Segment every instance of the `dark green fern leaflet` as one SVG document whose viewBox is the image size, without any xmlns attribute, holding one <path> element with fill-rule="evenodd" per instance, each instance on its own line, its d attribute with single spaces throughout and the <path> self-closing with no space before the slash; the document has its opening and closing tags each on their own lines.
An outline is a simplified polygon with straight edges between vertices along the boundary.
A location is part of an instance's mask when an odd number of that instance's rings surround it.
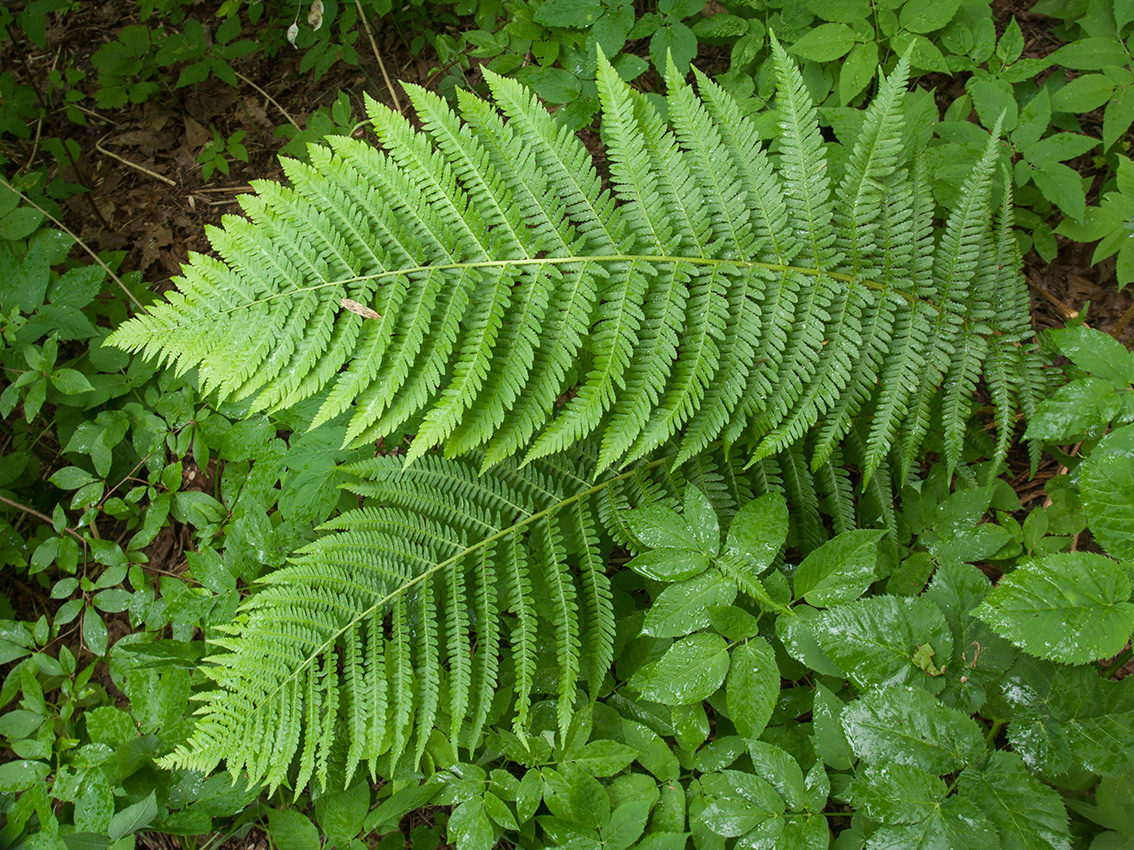
<svg viewBox="0 0 1134 850">
<path fill-rule="evenodd" d="M 344 468 L 356 480 L 351 489 L 375 505 L 344 514 L 325 526 L 329 532 L 297 554 L 290 565 L 271 574 L 245 604 L 208 671 L 217 689 L 204 695 L 203 715 L 190 741 L 171 757 L 175 762 L 210 771 L 223 758 L 230 769 L 276 785 L 284 781 L 297 753 L 299 787 L 314 775 L 325 781 L 331 740 L 346 735 L 348 776 L 365 760 L 373 774 L 378 757 L 392 776 L 403 756 L 416 764 L 435 725 L 443 729 L 454 744 L 475 746 L 506 665 L 515 690 L 517 730 L 524 730 L 538 663 L 547 664 L 545 631 L 553 638 L 561 726 L 567 727 L 581 671 L 586 670 L 594 694 L 611 662 L 615 622 L 596 516 L 598 496 L 631 476 L 592 485 L 593 465 L 536 463 L 521 468 L 512 460 L 479 475 L 475 466 L 428 456 L 404 472 L 400 458 L 385 456 Z"/>
<path fill-rule="evenodd" d="M 668 123 L 602 59 L 598 71 L 609 181 L 605 187 L 584 147 L 515 82 L 489 75 L 492 102 L 460 94 L 458 112 L 425 90 L 409 88 L 422 128 L 377 104 L 368 105 L 381 148 L 338 136 L 311 150 L 311 164 L 284 161 L 289 185 L 261 182 L 242 202 L 249 218 L 228 217 L 209 235 L 220 259 L 194 255 L 171 298 L 116 330 L 112 343 L 199 370 L 202 386 L 226 399 L 250 399 L 254 409 L 281 409 L 318 393 L 324 398 L 315 425 L 349 411 L 348 441 L 360 445 L 403 430 L 414 433 L 409 462 L 439 443 L 450 458 L 477 449 L 488 467 L 516 454 L 526 460 L 555 455 L 592 436 L 601 448 L 598 470 L 628 466 L 675 438 L 682 462 L 716 441 L 744 446 L 754 460 L 787 450 L 818 429 L 807 463 L 818 471 L 853 427 L 864 422 L 866 481 L 897 447 L 906 472 L 925 437 L 941 387 L 949 462 L 955 464 L 974 385 L 985 377 L 1003 430 L 996 451 L 1004 456 L 1016 405 L 1033 405 L 1040 377 L 1022 348 L 1028 336 L 1022 281 L 1008 226 L 994 227 L 991 196 L 998 146 L 994 136 L 939 232 L 918 156 L 904 140 L 903 107 L 909 65 L 903 59 L 882 86 L 836 174 L 800 74 L 776 44 L 780 135 L 766 151 L 753 124 L 719 86 L 698 74 L 698 93 L 674 72 L 669 75 Z"/>
<path fill-rule="evenodd" d="M 325 534 L 268 577 L 246 601 L 204 669 L 216 685 L 200 694 L 197 725 L 189 740 L 167 758 L 167 763 L 210 772 L 223 760 L 234 775 L 299 788 L 345 768 L 346 781 L 364 762 L 372 775 L 403 776 L 414 771 L 435 728 L 455 745 L 475 749 L 489 715 L 513 705 L 516 732 L 524 735 L 533 701 L 554 698 L 561 732 L 568 727 L 582 679 L 592 700 L 600 695 L 612 661 L 616 623 L 607 565 L 613 545 L 636 546 L 622 524 L 626 509 L 652 503 L 673 504 L 689 483 L 708 495 L 720 515 L 728 517 L 757 493 L 778 490 L 808 519 L 796 534 L 804 551 L 822 542 L 822 522 L 809 512 L 818 486 L 837 525 L 855 525 L 845 470 L 812 477 L 799 457 L 768 458 L 745 474 L 740 459 L 706 451 L 679 468 L 665 458 L 597 477 L 590 449 L 523 464 L 512 458 L 478 473 L 479 458 L 450 460 L 430 454 L 405 470 L 399 457 L 385 456 L 345 467 L 365 505 L 326 524 Z M 345 744 L 332 762 L 335 741 Z"/>
</svg>

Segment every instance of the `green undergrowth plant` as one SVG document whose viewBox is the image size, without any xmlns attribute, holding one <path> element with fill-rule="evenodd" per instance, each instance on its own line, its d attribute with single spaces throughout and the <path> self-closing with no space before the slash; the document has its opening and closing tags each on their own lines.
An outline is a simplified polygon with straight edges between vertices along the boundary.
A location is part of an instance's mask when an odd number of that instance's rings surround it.
<svg viewBox="0 0 1134 850">
<path fill-rule="evenodd" d="M 342 506 L 337 463 L 360 460 L 358 453 L 340 451 L 345 421 L 306 435 L 302 405 L 280 419 L 211 410 L 185 381 L 102 343 L 110 328 L 126 319 L 125 294 L 143 301 L 150 298 L 138 274 L 112 278 L 121 255 L 102 254 L 106 266 L 82 263 L 70 255 L 75 239 L 47 223 L 43 212 L 0 187 L 0 511 L 0 846 L 6 848 L 131 848 L 142 829 L 181 836 L 185 847 L 211 831 L 246 832 L 260 815 L 257 789 L 233 788 L 226 778 L 155 768 L 153 762 L 184 740 L 193 721 L 187 706 L 205 647 L 193 634 L 211 635 L 236 614 L 242 589 L 264 569 L 281 565 L 286 553 L 312 540 L 312 526 Z"/>
<path fill-rule="evenodd" d="M 936 219 L 918 133 L 907 130 L 903 105 L 909 60 L 901 60 L 842 148 L 824 142 L 801 74 L 778 45 L 777 139 L 765 149 L 757 126 L 720 87 L 698 74 L 699 96 L 669 65 L 668 122 L 601 57 L 598 72 L 608 173 L 600 177 L 584 147 L 516 82 L 489 74 L 493 102 L 459 94 L 460 116 L 424 89 L 410 89 L 422 128 L 371 102 L 380 149 L 344 136 L 310 148 L 308 163 L 284 160 L 291 186 L 265 183 L 209 236 L 220 258 L 194 255 L 170 298 L 119 327 L 111 343 L 195 372 L 203 390 L 256 412 L 307 408 L 313 436 L 329 428 L 361 457 L 340 469 L 357 507 L 333 518 L 216 631 L 192 734 L 159 764 L 207 772 L 224 762 L 232 773 L 313 796 L 368 795 L 361 773 L 387 780 L 384 801 L 363 826 L 390 829 L 403 812 L 431 801 L 450 806 L 448 836 L 462 847 L 489 847 L 503 834 L 525 846 L 748 846 L 828 847 L 838 813 L 858 812 L 838 837 L 843 846 L 896 846 L 920 833 L 929 846 L 1069 846 L 1065 812 L 1058 796 L 999 738 L 1008 709 L 974 720 L 1013 665 L 1016 652 L 995 627 L 1028 650 L 1035 636 L 1014 633 L 1011 614 L 973 617 L 992 585 L 970 562 L 1013 546 L 1011 531 L 975 533 L 984 548 L 957 546 L 948 532 L 972 531 L 995 500 L 1017 408 L 1031 416 L 1047 387 L 1030 331 L 1007 185 L 994 195 L 1000 144 L 994 132 L 944 220 Z M 1102 639 L 1086 633 L 1071 662 L 1082 664 L 1111 649 L 1128 617 L 1129 578 L 1102 557 L 1114 619 Z M 966 439 L 975 388 L 983 376 L 1000 431 L 985 442 Z M 930 485 L 922 476 L 926 438 L 944 458 Z M 1106 725 L 1127 695 L 1098 684 Z M 957 472 L 968 485 L 949 510 L 935 510 Z M 1124 764 L 1090 750 L 1086 768 L 1124 771 Z M 920 514 L 894 511 L 901 488 Z M 1019 825 L 1014 809 L 1025 808 L 1037 825 Z M 892 732 L 907 719 L 918 741 Z M 1000 785 L 1012 799 L 985 799 Z"/>
</svg>

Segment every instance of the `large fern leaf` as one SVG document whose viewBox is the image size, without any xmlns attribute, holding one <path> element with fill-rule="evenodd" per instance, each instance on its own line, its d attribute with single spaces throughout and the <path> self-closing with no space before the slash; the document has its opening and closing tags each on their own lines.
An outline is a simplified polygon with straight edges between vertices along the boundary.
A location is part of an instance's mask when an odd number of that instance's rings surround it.
<svg viewBox="0 0 1134 850">
<path fill-rule="evenodd" d="M 610 181 L 604 184 L 585 149 L 516 82 L 488 74 L 491 102 L 461 94 L 458 113 L 425 90 L 409 87 L 421 128 L 372 101 L 368 107 L 382 148 L 339 136 L 311 149 L 311 164 L 284 161 L 289 185 L 262 182 L 242 202 L 248 218 L 229 217 L 209 234 L 219 260 L 194 254 L 169 299 L 117 329 L 111 343 L 199 370 L 201 385 L 227 399 L 251 399 L 256 409 L 279 409 L 321 392 L 318 424 L 350 410 L 349 441 L 360 445 L 402 430 L 415 434 L 409 461 L 440 443 L 449 457 L 479 449 L 487 466 L 514 455 L 530 460 L 558 453 L 593 435 L 601 447 L 598 471 L 639 461 L 676 436 L 683 462 L 716 440 L 749 446 L 753 459 L 788 450 L 816 428 L 809 465 L 823 467 L 858 417 L 867 416 L 864 462 L 868 480 L 897 444 L 907 472 L 929 427 L 931 401 L 945 382 L 949 461 L 954 462 L 971 391 L 986 373 L 1002 427 L 1011 423 L 1014 403 L 1031 404 L 1039 378 L 1025 352 L 1018 260 L 990 225 L 996 139 L 976 167 L 939 237 L 932 231 L 933 207 L 917 158 L 903 137 L 904 61 L 883 84 L 839 173 L 834 173 L 802 75 L 775 44 L 781 135 L 766 152 L 753 125 L 719 87 L 700 76 L 700 97 L 671 71 L 668 109 L 672 127 L 602 59 L 597 72 Z"/>
<path fill-rule="evenodd" d="M 719 450 L 701 453 L 682 467 L 663 457 L 595 480 L 594 452 L 585 449 L 521 466 L 514 458 L 479 473 L 477 459 L 448 460 L 431 453 L 406 470 L 397 456 L 383 456 L 345 467 L 352 489 L 366 504 L 327 523 L 324 535 L 301 551 L 247 599 L 204 669 L 215 685 L 198 694 L 198 721 L 190 738 L 167 757 L 165 763 L 210 772 L 223 760 L 234 775 L 245 774 L 250 781 L 301 788 L 314 779 L 324 784 L 330 772 L 347 781 L 363 763 L 373 776 L 411 775 L 436 728 L 456 746 L 476 747 L 487 719 L 511 709 L 517 734 L 524 735 L 533 699 L 554 698 L 561 732 L 568 728 L 582 678 L 592 699 L 600 695 L 612 661 L 616 624 L 607 564 L 612 545 L 636 545 L 622 522 L 627 508 L 653 503 L 673 504 L 688 484 L 706 493 L 724 518 L 757 494 L 777 490 L 792 502 L 798 541 L 806 552 L 822 541 L 816 481 L 837 527 L 856 525 L 845 471 L 811 478 L 800 453 L 765 460 L 744 474 L 740 460 Z M 343 742 L 345 763 L 331 764 L 332 742 Z"/>
</svg>

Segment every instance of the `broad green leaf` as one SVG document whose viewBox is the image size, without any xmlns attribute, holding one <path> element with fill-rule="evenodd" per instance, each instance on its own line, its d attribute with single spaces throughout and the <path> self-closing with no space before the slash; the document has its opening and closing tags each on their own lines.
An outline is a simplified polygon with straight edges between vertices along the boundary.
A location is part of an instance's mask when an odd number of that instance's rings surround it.
<svg viewBox="0 0 1134 850">
<path fill-rule="evenodd" d="M 77 370 L 69 368 L 61 368 L 54 371 L 51 375 L 51 380 L 56 389 L 66 395 L 74 395 L 91 391 L 95 389 L 85 375 Z"/>
<path fill-rule="evenodd" d="M 485 792 L 483 799 L 486 814 L 496 823 L 506 829 L 519 831 L 519 825 L 511 810 L 504 801 L 491 792 Z"/>
<path fill-rule="evenodd" d="M 624 520 L 630 531 L 644 547 L 652 549 L 684 549 L 695 550 L 699 548 L 698 536 L 691 531 L 685 521 L 673 510 L 661 505 L 651 505 L 626 512 L 623 516 Z"/>
<path fill-rule="evenodd" d="M 460 850 L 491 850 L 495 844 L 495 832 L 489 819 L 482 799 L 476 798 L 459 804 L 453 811 L 448 821 L 448 838 Z"/>
<path fill-rule="evenodd" d="M 97 480 L 93 475 L 85 470 L 75 466 L 69 466 L 58 470 L 48 479 L 51 483 L 64 490 L 74 490 Z"/>
<path fill-rule="evenodd" d="M 878 69 L 878 44 L 872 40 L 865 43 L 858 43 L 853 46 L 847 56 L 843 59 L 839 73 L 839 100 L 845 106 L 849 105 L 869 85 Z"/>
<path fill-rule="evenodd" d="M 825 766 L 822 761 L 816 761 L 809 770 L 804 779 L 804 784 L 806 791 L 806 797 L 804 801 L 807 810 L 814 813 L 819 813 L 825 810 L 829 798 L 831 794 L 831 782 Z"/>
<path fill-rule="evenodd" d="M 766 822 L 780 817 L 784 810 L 784 803 L 771 785 L 764 780 L 745 772 L 729 770 L 707 774 L 701 778 L 702 789 L 707 804 L 699 819 L 711 830 L 718 835 L 729 837 L 745 835 Z"/>
<path fill-rule="evenodd" d="M 719 522 L 715 511 L 709 500 L 701 490 L 689 485 L 685 491 L 683 511 L 685 524 L 696 541 L 699 549 L 711 555 L 718 555 L 720 548 L 720 533 Z"/>
<path fill-rule="evenodd" d="M 1041 166 L 1055 162 L 1063 162 L 1080 156 L 1090 151 L 1098 145 L 1098 140 L 1082 134 L 1061 132 L 1022 147 L 1021 153 L 1032 165 Z M 1062 329 L 1051 332 L 1059 335 L 1066 330 L 1079 330 L 1077 329 Z"/>
<path fill-rule="evenodd" d="M 842 23 L 825 23 L 808 29 L 805 35 L 793 43 L 787 50 L 793 54 L 818 62 L 827 62 L 840 58 L 849 52 L 856 42 L 854 31 L 850 26 Z"/>
<path fill-rule="evenodd" d="M 827 850 L 831 841 L 831 832 L 827 817 L 819 814 L 800 817 L 799 816 L 786 820 L 783 831 L 776 841 L 776 850 Z"/>
<path fill-rule="evenodd" d="M 84 610 L 82 621 L 82 634 L 85 645 L 93 653 L 98 656 L 106 656 L 108 645 L 108 633 L 107 628 L 103 620 L 93 607 L 87 606 Z"/>
<path fill-rule="evenodd" d="M 788 753 L 779 747 L 763 741 L 750 740 L 748 746 L 749 754 L 752 760 L 754 772 L 772 785 L 783 799 L 788 809 L 795 811 L 802 811 L 806 801 L 807 791 L 803 774 L 798 762 Z"/>
<path fill-rule="evenodd" d="M 547 771 L 546 776 L 551 795 L 544 793 L 545 801 L 555 816 L 591 828 L 601 828 L 608 823 L 611 813 L 609 795 L 601 783 L 583 768 L 572 764 L 563 764 L 560 772 Z"/>
<path fill-rule="evenodd" d="M 1051 101 L 1053 111 L 1075 113 L 1083 113 L 1090 112 L 1104 105 L 1114 92 L 1114 83 L 1103 74 L 1085 74 L 1067 83 L 1053 94 Z"/>
<path fill-rule="evenodd" d="M 1086 213 L 1085 191 L 1082 177 L 1070 167 L 1058 162 L 1047 162 L 1033 172 L 1033 180 L 1044 196 L 1059 208 L 1065 211 L 1067 216 L 1080 221 Z"/>
<path fill-rule="evenodd" d="M 757 618 L 747 611 L 734 605 L 727 605 L 709 609 L 709 618 L 714 629 L 729 641 L 741 641 L 759 634 L 759 622 Z"/>
<path fill-rule="evenodd" d="M 1103 149 L 1110 150 L 1115 143 L 1127 133 L 1134 121 L 1134 86 L 1125 86 L 1117 89 L 1105 110 L 1102 135 Z"/>
<path fill-rule="evenodd" d="M 716 569 L 710 569 L 696 577 L 669 585 L 657 597 L 648 610 L 643 626 L 643 633 L 657 638 L 676 637 L 707 627 L 711 621 L 710 611 L 717 606 L 727 606 L 735 599 L 737 591 L 735 583 L 728 580 Z"/>
<path fill-rule="evenodd" d="M 873 763 L 893 763 L 914 766 L 936 775 L 953 772 L 967 765 L 985 752 L 985 743 L 979 726 L 967 715 L 943 705 L 929 693 L 920 688 L 896 687 L 874 688 L 846 707 L 842 716 L 842 724 L 853 751 L 863 760 Z"/>
<path fill-rule="evenodd" d="M 807 668 L 823 675 L 841 678 L 845 675 L 844 671 L 825 653 L 816 637 L 816 631 L 825 613 L 806 605 L 798 605 L 790 609 L 790 614 L 778 617 L 775 622 L 777 636 L 792 657 L 804 664 Z"/>
<path fill-rule="evenodd" d="M 1012 719 L 1008 728 L 1009 740 L 1031 770 L 1054 774 L 1065 772 L 1076 760 L 1091 771 L 1101 775 L 1134 767 L 1134 678 L 1116 682 L 1103 679 L 1095 669 L 1059 665 L 1022 655 L 1020 659 L 1006 676 L 1002 694 L 1012 708 Z"/>
<path fill-rule="evenodd" d="M 1109 38 L 1084 38 L 1066 45 L 1057 50 L 1050 56 L 1051 60 L 1061 66 L 1078 70 L 1100 70 L 1109 65 L 1125 66 L 1129 64 L 1130 58 L 1120 41 Z"/>
<path fill-rule="evenodd" d="M 630 683 L 647 699 L 671 705 L 698 702 L 707 698 L 719 688 L 729 669 L 729 655 L 726 642 L 718 634 L 698 633 L 682 639 L 673 644 L 659 660 L 646 665 L 631 677 Z"/>
<path fill-rule="evenodd" d="M 643 833 L 651 808 L 649 800 L 631 800 L 615 808 L 611 814 L 609 822 L 601 829 L 604 850 L 625 850 L 634 844 Z"/>
<path fill-rule="evenodd" d="M 889 768 L 873 767 L 862 773 L 853 784 L 855 802 L 866 810 L 872 818 L 883 824 L 866 842 L 869 850 L 1000 850 L 996 830 L 972 801 L 956 796 L 946 796 L 946 786 L 939 778 L 899 766 Z"/>
<path fill-rule="evenodd" d="M 697 40 L 692 30 L 683 23 L 672 21 L 658 28 L 651 38 L 649 48 L 651 58 L 656 68 L 664 68 L 668 57 L 671 57 L 680 74 L 688 73 L 690 63 L 697 53 Z"/>
<path fill-rule="evenodd" d="M 683 832 L 686 827 L 686 811 L 687 803 L 685 787 L 679 782 L 664 783 L 658 793 L 658 799 L 651 823 L 651 832 Z"/>
<path fill-rule="evenodd" d="M 147 797 L 131 805 L 114 815 L 109 824 L 108 835 L 111 841 L 117 841 L 124 836 L 133 834 L 149 825 L 160 814 L 156 800 L 156 792 L 152 791 Z"/>
<path fill-rule="evenodd" d="M 1053 441 L 1063 441 L 1086 432 L 1089 428 L 1109 422 L 1119 411 L 1121 400 L 1110 383 L 1101 378 L 1089 377 L 1075 380 L 1061 387 L 1049 398 L 1040 404 L 1035 415 L 1030 419 L 1025 436 L 1030 439 L 1043 439 Z"/>
<path fill-rule="evenodd" d="M 812 720 L 812 742 L 817 755 L 823 763 L 836 770 L 848 770 L 856 759 L 841 724 L 841 716 L 845 706 L 835 693 L 820 683 L 816 683 Z"/>
<path fill-rule="evenodd" d="M 809 0 L 807 6 L 814 15 L 825 21 L 852 23 L 858 20 L 866 20 L 872 13 L 872 8 L 868 0 Z"/>
<path fill-rule="evenodd" d="M 898 763 L 882 765 L 867 765 L 853 780 L 850 787 L 851 802 L 871 819 L 886 824 L 914 824 L 927 820 L 946 795 L 947 785 L 938 777 L 920 768 Z"/>
<path fill-rule="evenodd" d="M 1081 325 L 1048 331 L 1049 336 L 1059 350 L 1081 369 L 1110 383 L 1116 391 L 1122 391 L 1134 384 L 1134 352 L 1129 351 L 1111 335 L 1098 330 Z"/>
<path fill-rule="evenodd" d="M 20 709 L 9 709 L 0 717 L 0 737 L 15 740 L 30 737 L 42 725 L 46 718 L 41 713 Z M 91 721 L 92 711 L 87 711 L 88 725 Z"/>
<path fill-rule="evenodd" d="M 1050 94 L 1046 88 L 1041 88 L 1023 107 L 1020 112 L 1016 129 L 1012 135 L 1013 142 L 1021 148 L 1038 141 L 1046 130 L 1050 123 L 1051 115 Z"/>
<path fill-rule="evenodd" d="M 835 664 L 862 689 L 875 684 L 915 684 L 938 691 L 945 683 L 935 684 L 934 678 L 918 663 L 927 653 L 936 658 L 948 659 L 953 653 L 952 635 L 940 609 L 923 597 L 878 596 L 859 600 L 822 611 L 809 625 L 818 646 Z"/>
<path fill-rule="evenodd" d="M 310 820 L 300 812 L 290 809 L 281 810 L 271 809 L 268 813 L 270 833 L 273 842 L 279 850 L 320 850 L 321 844 L 318 830 Z"/>
<path fill-rule="evenodd" d="M 1100 813 L 1106 820 L 1109 827 L 1123 833 L 1126 837 L 1134 839 L 1134 806 L 1129 805 L 1134 798 L 1134 769 L 1128 769 L 1123 772 L 1104 776 L 1095 790 L 1095 799 Z"/>
<path fill-rule="evenodd" d="M 726 541 L 726 553 L 747 556 L 754 570 L 759 573 L 769 566 L 786 541 L 789 521 L 786 501 L 780 493 L 767 493 L 749 502 L 739 509 L 730 524 Z"/>
<path fill-rule="evenodd" d="M 600 0 L 546 0 L 538 8 L 534 15 L 534 20 L 538 23 L 547 26 L 561 27 L 582 28 L 594 23 L 603 12 L 604 7 Z"/>
<path fill-rule="evenodd" d="M 662 782 L 675 782 L 681 773 L 681 767 L 670 744 L 657 733 L 642 723 L 624 718 L 622 724 L 623 740 L 640 753 L 638 763 Z"/>
<path fill-rule="evenodd" d="M 773 648 L 761 638 L 753 638 L 737 646 L 733 651 L 726 683 L 726 702 L 730 716 L 740 736 L 752 741 L 762 733 L 770 718 L 780 691 L 780 676 Z"/>
<path fill-rule="evenodd" d="M 51 766 L 44 762 L 29 760 L 17 759 L 0 765 L 0 793 L 16 793 L 24 790 L 47 777 L 51 771 Z"/>
<path fill-rule="evenodd" d="M 349 788 L 337 793 L 321 795 L 315 802 L 315 817 L 320 831 L 330 844 L 343 848 L 347 847 L 352 840 L 363 833 L 365 820 L 370 808 L 371 797 L 369 781 L 358 781 Z"/>
<path fill-rule="evenodd" d="M 811 606 L 824 607 L 852 601 L 860 596 L 874 580 L 877 557 L 876 545 L 885 532 L 864 529 L 842 533 L 811 552 L 800 564 L 794 575 L 795 598 L 804 598 Z"/>
<path fill-rule="evenodd" d="M 1125 426 L 1109 434 L 1102 440 L 1080 468 L 1081 497 L 1091 531 L 1099 543 L 1114 557 L 1125 560 L 1134 559 L 1134 463 L 1131 459 L 1134 455 L 1134 426 Z"/>
<path fill-rule="evenodd" d="M 1017 126 L 1019 107 L 1012 88 L 1008 83 L 1000 79 L 974 78 L 966 85 L 982 125 L 987 128 L 992 128 L 1000 118 L 1004 115 L 1003 132 L 1010 132 Z"/>
<path fill-rule="evenodd" d="M 946 26 L 956 14 L 960 6 L 960 0 L 913 0 L 903 5 L 899 20 L 902 28 L 917 33 L 924 34 L 938 30 Z"/>
<path fill-rule="evenodd" d="M 1031 775 L 1018 754 L 1006 751 L 992 751 L 988 765 L 982 769 L 970 768 L 962 772 L 958 784 L 958 794 L 970 799 L 998 830 L 1001 850 L 1070 850 L 1071 844 L 1067 812 L 1060 795 Z"/>
<path fill-rule="evenodd" d="M 640 755 L 637 750 L 620 742 L 608 739 L 601 739 L 588 742 L 582 749 L 571 755 L 571 762 L 595 776 L 600 777 L 612 776 L 619 773 L 633 762 Z"/>
<path fill-rule="evenodd" d="M 628 567 L 649 578 L 661 581 L 680 581 L 694 577 L 704 572 L 710 566 L 710 558 L 702 552 L 689 549 L 665 548 L 650 549 L 637 556 L 627 563 Z"/>
<path fill-rule="evenodd" d="M 1115 655 L 1124 647 L 1134 629 L 1134 604 L 1128 603 L 1131 591 L 1130 577 L 1114 561 L 1094 553 L 1072 552 L 1051 555 L 1021 567 L 1005 576 L 973 614 L 1028 653 L 1043 658 L 1069 664 L 1081 664 Z"/>
<path fill-rule="evenodd" d="M 925 595 L 941 610 L 949 625 L 954 641 L 952 657 L 936 659 L 939 665 L 947 668 L 946 685 L 939 698 L 952 707 L 972 713 L 979 710 L 987 695 L 985 688 L 998 680 L 1014 661 L 1017 652 L 1010 643 L 995 635 L 986 624 L 972 616 L 971 611 L 983 601 L 991 590 L 991 583 L 984 573 L 969 564 L 946 562 L 938 568 Z"/>
</svg>

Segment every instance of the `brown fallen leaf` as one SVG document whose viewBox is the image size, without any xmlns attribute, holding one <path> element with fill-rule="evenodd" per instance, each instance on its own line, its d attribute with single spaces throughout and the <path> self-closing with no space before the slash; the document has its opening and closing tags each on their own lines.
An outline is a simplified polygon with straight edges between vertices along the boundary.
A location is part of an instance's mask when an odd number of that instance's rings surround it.
<svg viewBox="0 0 1134 850">
<path fill-rule="evenodd" d="M 381 315 L 369 307 L 351 299 L 343 297 L 340 302 L 340 305 L 347 310 L 366 319 L 380 319 Z"/>
</svg>

